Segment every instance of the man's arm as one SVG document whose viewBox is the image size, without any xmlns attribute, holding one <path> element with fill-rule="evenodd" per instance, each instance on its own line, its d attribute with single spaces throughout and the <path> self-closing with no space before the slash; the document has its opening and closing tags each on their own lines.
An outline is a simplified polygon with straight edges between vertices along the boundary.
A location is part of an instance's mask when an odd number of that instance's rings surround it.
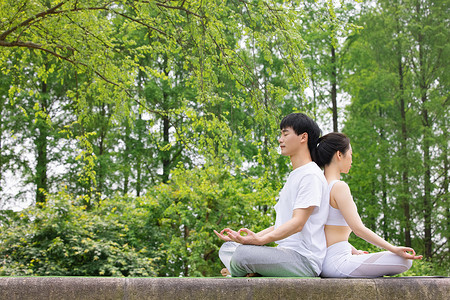
<svg viewBox="0 0 450 300">
<path fill-rule="evenodd" d="M 292 218 L 287 222 L 275 229 L 273 229 L 269 232 L 265 232 L 262 236 L 260 233 L 256 234 L 246 228 L 242 228 L 237 232 L 230 230 L 226 231 L 230 239 L 234 241 L 242 244 L 263 245 L 283 239 L 301 231 L 306 222 L 314 210 L 314 206 L 310 206 L 312 207 L 294 209 Z M 240 233 L 245 232 L 248 234 L 245 236 L 241 236 Z M 270 227 L 267 229 L 274 228 Z"/>
<path fill-rule="evenodd" d="M 219 232 L 218 232 L 215 230 L 213 230 L 214 232 L 221 240 L 226 241 L 233 241 L 228 235 L 229 232 L 236 232 L 228 228 L 226 228 Z M 261 237 L 273 231 L 274 230 L 274 226 L 271 226 L 257 233 L 256 232 L 256 236 Z"/>
<path fill-rule="evenodd" d="M 274 230 L 274 226 L 271 226 L 267 228 L 257 233 L 256 232 L 256 236 L 261 237 L 273 231 Z"/>
</svg>

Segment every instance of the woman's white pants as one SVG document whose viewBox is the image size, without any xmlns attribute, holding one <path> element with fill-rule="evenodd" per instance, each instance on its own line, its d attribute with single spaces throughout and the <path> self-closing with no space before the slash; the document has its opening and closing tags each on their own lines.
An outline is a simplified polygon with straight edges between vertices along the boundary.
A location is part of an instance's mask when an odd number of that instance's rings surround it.
<svg viewBox="0 0 450 300">
<path fill-rule="evenodd" d="M 351 250 L 351 246 L 346 240 L 332 245 L 327 248 L 327 253 L 322 268 L 321 277 L 358 277 L 369 278 L 380 277 L 386 275 L 393 275 L 403 273 L 412 267 L 412 260 L 406 259 L 388 251 L 368 254 L 356 255 L 352 255 Z"/>
</svg>

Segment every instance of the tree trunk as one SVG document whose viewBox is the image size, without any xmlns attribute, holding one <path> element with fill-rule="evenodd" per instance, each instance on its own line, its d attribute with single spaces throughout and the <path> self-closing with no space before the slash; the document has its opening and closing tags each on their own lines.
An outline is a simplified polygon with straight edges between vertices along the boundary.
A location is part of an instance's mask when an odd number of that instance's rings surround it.
<svg viewBox="0 0 450 300">
<path fill-rule="evenodd" d="M 36 162 L 36 173 L 35 177 L 36 191 L 36 203 L 41 203 L 45 202 L 45 193 L 48 187 L 47 184 L 47 169 L 48 165 L 47 148 L 47 144 L 48 130 L 47 126 L 46 121 L 40 114 L 37 118 L 36 126 L 38 131 L 35 141 L 37 155 Z M 48 87 L 46 82 L 42 82 L 41 89 L 40 106 L 40 110 L 46 114 L 47 112 L 47 107 Z"/>
<path fill-rule="evenodd" d="M 138 198 L 141 194 L 142 186 L 142 174 L 143 156 L 146 155 L 142 152 L 145 147 L 146 146 L 143 146 L 141 151 L 138 151 L 137 155 L 136 166 L 136 195 Z M 136 128 L 138 132 L 138 143 L 144 144 L 141 125 L 145 123 L 142 119 L 142 114 L 139 114 L 138 121 Z"/>
<path fill-rule="evenodd" d="M 169 179 L 171 159 L 170 158 L 170 153 L 169 149 L 165 149 L 162 153 L 162 162 L 163 170 L 162 179 L 163 183 L 167 183 Z M 168 115 L 163 116 L 163 147 L 166 147 L 169 143 L 169 137 L 170 121 Z M 167 113 L 169 109 L 169 96 L 167 92 L 168 85 L 165 82 L 162 87 L 163 99 L 163 108 Z M 163 63 L 162 70 L 167 76 L 169 75 L 167 71 L 167 63 L 168 59 L 165 55 Z"/>
<path fill-rule="evenodd" d="M 101 108 L 101 113 L 99 116 L 100 122 L 100 126 L 98 152 L 98 160 L 97 183 L 97 192 L 100 194 L 104 192 L 105 171 L 104 168 L 103 157 L 102 157 L 105 153 L 105 141 L 107 129 L 107 125 L 103 124 L 105 123 L 105 119 L 107 119 L 107 114 L 108 112 L 106 111 L 105 104 L 103 104 Z"/>
<path fill-rule="evenodd" d="M 388 229 L 389 219 L 388 217 L 389 213 L 389 209 L 387 199 L 387 185 L 386 172 L 383 172 L 382 179 L 382 201 L 383 207 L 382 205 L 383 216 L 382 223 L 383 237 L 386 241 L 388 238 Z"/>
<path fill-rule="evenodd" d="M 188 242 L 189 232 L 190 231 L 189 229 L 186 224 L 185 226 L 184 224 L 184 236 L 185 246 L 186 254 L 188 251 L 188 246 L 189 240 Z M 188 258 L 185 258 L 184 261 L 184 271 L 183 273 L 184 277 L 188 277 L 189 275 L 189 262 Z"/>
<path fill-rule="evenodd" d="M 2 182 L 3 176 L 3 166 L 4 162 L 3 161 L 3 142 L 2 138 L 3 132 L 3 119 L 4 103 L 2 99 L 0 99 L 0 182 Z M 1 183 L 0 185 L 0 193 L 3 189 Z M 1 202 L 0 204 L 1 206 Z"/>
<path fill-rule="evenodd" d="M 123 166 L 124 170 L 123 175 L 123 194 L 125 195 L 128 193 L 129 189 L 130 166 L 130 156 L 129 154 L 131 149 L 130 148 L 130 137 L 129 139 L 130 133 L 130 128 L 128 124 L 129 123 L 126 123 L 125 128 L 125 135 L 124 140 L 125 144 Z"/>
<path fill-rule="evenodd" d="M 450 207 L 448 202 L 449 182 L 449 169 L 448 148 L 444 145 L 443 150 L 444 170 L 443 199 L 443 204 L 446 208 L 445 212 L 446 228 L 445 233 L 446 231 L 447 248 L 449 248 L 450 244 Z M 449 127 L 447 127 L 447 120 L 445 119 L 443 120 L 444 136 L 444 141 L 448 141 L 448 131 L 444 129 Z"/>
<path fill-rule="evenodd" d="M 338 123 L 337 102 L 337 75 L 336 56 L 335 49 L 333 45 L 331 47 L 331 99 L 332 103 L 333 125 L 333 130 L 334 132 L 338 132 Z"/>
<path fill-rule="evenodd" d="M 431 222 L 432 214 L 431 191 L 431 177 L 430 154 L 430 144 L 428 135 L 430 131 L 429 128 L 428 112 L 427 109 L 423 107 L 422 112 L 423 122 L 425 127 L 424 130 L 423 143 L 424 173 L 424 192 L 423 199 L 424 221 L 424 231 L 425 253 L 425 257 L 432 257 L 432 234 Z M 425 94 L 422 99 L 423 106 L 425 106 L 426 98 Z"/>
<path fill-rule="evenodd" d="M 170 167 L 170 154 L 169 150 L 165 150 L 162 154 L 163 154 L 162 159 L 163 170 L 162 181 L 165 183 L 167 183 L 169 179 Z M 162 144 L 165 146 L 169 144 L 169 134 L 170 124 L 169 120 L 167 116 L 164 116 L 163 121 L 163 139 L 164 143 Z"/>
<path fill-rule="evenodd" d="M 407 146 L 407 141 L 408 137 L 407 135 L 406 114 L 404 94 L 404 73 L 402 59 L 402 50 L 401 43 L 399 40 L 397 44 L 398 58 L 399 92 L 400 112 L 401 118 L 401 132 L 400 145 L 401 167 L 402 172 L 401 177 L 401 190 L 400 203 L 403 209 L 403 217 L 404 222 L 402 222 L 404 227 L 404 245 L 411 248 L 411 220 L 409 198 L 410 193 L 409 190 L 409 169 Z M 397 32 L 400 33 L 400 27 L 397 19 Z"/>
<path fill-rule="evenodd" d="M 432 224 L 431 220 L 432 216 L 431 189 L 431 167 L 430 148 L 431 128 L 429 120 L 428 111 L 426 105 L 428 100 L 427 93 L 428 86 L 426 82 L 425 74 L 423 42 L 423 36 L 422 32 L 418 32 L 418 39 L 419 65 L 419 83 L 422 106 L 421 113 L 422 111 L 423 135 L 423 142 L 422 146 L 424 163 L 424 191 L 423 200 L 424 222 L 424 231 L 425 257 L 432 257 Z M 417 13 L 421 14 L 420 3 L 417 3 Z"/>
</svg>

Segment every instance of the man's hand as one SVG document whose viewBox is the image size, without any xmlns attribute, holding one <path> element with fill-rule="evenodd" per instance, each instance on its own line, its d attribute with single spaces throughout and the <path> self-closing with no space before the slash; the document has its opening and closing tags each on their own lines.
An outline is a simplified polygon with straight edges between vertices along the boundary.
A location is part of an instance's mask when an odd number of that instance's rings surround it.
<svg viewBox="0 0 450 300">
<path fill-rule="evenodd" d="M 232 240 L 239 243 L 246 245 L 263 245 L 265 244 L 262 237 L 258 236 L 253 232 L 250 230 L 246 228 L 240 228 L 238 232 L 231 230 L 227 231 L 228 237 Z M 245 237 L 241 235 L 242 232 L 246 233 Z"/>
<path fill-rule="evenodd" d="M 225 233 L 229 233 L 227 232 L 232 230 L 228 228 L 224 228 L 226 229 L 223 229 L 220 233 L 215 230 L 214 231 L 215 234 L 222 240 L 228 242 L 228 241 L 232 241 L 228 235 L 229 234 L 225 235 Z"/>
<path fill-rule="evenodd" d="M 237 232 L 229 228 L 224 228 L 221 232 L 217 232 L 215 229 L 214 232 L 221 240 L 228 242 L 229 241 L 233 241 L 241 244 L 252 245 L 264 245 L 263 238 L 259 236 L 258 236 L 253 232 L 250 230 L 246 228 L 242 228 L 238 231 Z M 240 235 L 243 231 L 247 234 L 244 236 Z"/>
</svg>

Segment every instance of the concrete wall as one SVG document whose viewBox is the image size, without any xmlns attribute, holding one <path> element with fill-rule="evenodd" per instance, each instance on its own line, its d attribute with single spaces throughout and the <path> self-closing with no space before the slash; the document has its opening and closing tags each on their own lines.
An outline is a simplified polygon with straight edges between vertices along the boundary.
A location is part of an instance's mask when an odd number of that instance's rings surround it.
<svg viewBox="0 0 450 300">
<path fill-rule="evenodd" d="M 361 299 L 366 300 L 397 299 L 421 299 L 446 300 L 450 299 L 450 278 L 417 277 L 363 279 L 331 279 L 309 278 L 117 278 L 59 277 L 0 277 L 0 300 L 57 299 L 74 299 L 85 300 L 108 299 L 129 300 L 140 299 L 211 299 L 215 300 L 266 299 Z"/>
</svg>

